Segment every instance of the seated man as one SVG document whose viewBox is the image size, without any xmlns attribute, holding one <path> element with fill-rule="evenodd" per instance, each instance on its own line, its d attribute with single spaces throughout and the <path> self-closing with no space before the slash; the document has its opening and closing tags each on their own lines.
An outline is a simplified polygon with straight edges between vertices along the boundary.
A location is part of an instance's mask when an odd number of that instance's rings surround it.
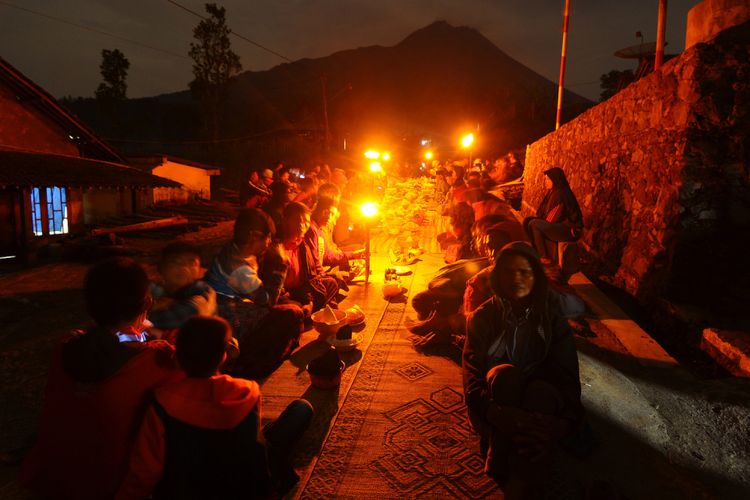
<svg viewBox="0 0 750 500">
<path fill-rule="evenodd" d="M 151 290 L 155 304 L 149 312 L 148 319 L 155 326 L 149 330 L 150 334 L 173 343 L 176 330 L 190 318 L 197 315 L 210 316 L 217 313 L 216 292 L 204 281 L 200 280 L 202 273 L 200 262 L 200 252 L 196 246 L 183 242 L 174 242 L 163 248 L 158 267 L 161 278 L 161 283 L 152 283 Z"/>
<path fill-rule="evenodd" d="M 89 313 L 95 323 L 82 332 L 75 332 L 63 339 L 53 355 L 37 441 L 22 467 L 20 481 L 42 497 L 61 499 L 100 499 L 113 497 L 125 476 L 129 455 L 141 421 L 147 408 L 148 397 L 153 388 L 185 377 L 173 362 L 174 349 L 164 341 L 144 341 L 143 324 L 152 301 L 149 292 L 149 281 L 143 268 L 131 259 L 117 258 L 98 263 L 88 271 L 84 284 L 84 293 Z"/>
<path fill-rule="evenodd" d="M 569 326 L 559 313 L 559 296 L 548 288 L 545 274 L 536 252 L 526 242 L 513 242 L 501 250 L 490 277 L 493 295 L 468 317 L 462 364 L 465 397 L 472 426 L 481 438 L 481 452 L 486 455 L 486 471 L 503 489 L 507 498 L 535 498 L 533 487 L 544 483 L 557 442 L 575 428 L 582 418 L 581 391 L 577 354 Z"/>
<path fill-rule="evenodd" d="M 229 368 L 235 374 L 248 378 L 262 378 L 274 371 L 291 353 L 299 345 L 298 340 L 302 332 L 304 317 L 302 309 L 294 304 L 278 304 L 279 298 L 286 275 L 288 263 L 281 261 L 269 262 L 263 258 L 275 231 L 273 221 L 260 209 L 245 209 L 240 212 L 235 222 L 233 240 L 222 248 L 203 279 L 217 292 L 218 314 L 229 322 L 239 343 L 241 355 Z"/>
<path fill-rule="evenodd" d="M 345 252 L 335 247 L 328 241 L 329 235 L 322 229 L 327 226 L 332 215 L 336 209 L 335 200 L 331 198 L 321 198 L 316 205 L 312 212 L 310 228 L 305 235 L 305 242 L 309 245 L 316 260 L 317 267 L 319 275 L 323 273 L 323 266 L 337 267 L 343 271 L 347 271 L 351 269 L 349 261 L 358 258 L 363 254 L 364 250 L 359 250 L 351 252 Z"/>
<path fill-rule="evenodd" d="M 225 350 L 232 335 L 228 323 L 220 318 L 194 317 L 181 328 L 177 337 L 177 361 L 189 378 L 156 390 L 154 400 L 147 412 L 131 457 L 129 472 L 116 498 L 138 500 L 151 497 L 168 499 L 185 498 L 281 498 L 299 478 L 288 461 L 288 456 L 311 422 L 313 411 L 308 401 L 299 399 L 292 402 L 275 422 L 261 429 L 260 388 L 256 382 L 219 374 L 219 369 L 227 356 Z"/>
</svg>

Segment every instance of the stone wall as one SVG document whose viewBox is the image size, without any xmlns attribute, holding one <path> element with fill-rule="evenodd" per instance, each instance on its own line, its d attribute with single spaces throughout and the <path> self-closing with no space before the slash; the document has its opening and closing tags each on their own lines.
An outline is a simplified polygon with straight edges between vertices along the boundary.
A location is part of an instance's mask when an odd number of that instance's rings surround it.
<svg viewBox="0 0 750 500">
<path fill-rule="evenodd" d="M 741 254 L 740 242 L 750 236 L 750 22 L 720 33 L 711 43 L 697 44 L 650 75 L 638 81 L 527 148 L 523 213 L 528 216 L 544 196 L 543 169 L 558 165 L 564 168 L 586 218 L 582 242 L 598 272 L 609 276 L 615 284 L 643 301 L 664 293 L 690 296 L 695 300 L 720 278 L 728 282 L 729 275 L 721 276 L 717 269 L 728 269 Z M 705 261 L 712 255 L 719 256 L 721 263 Z"/>
</svg>

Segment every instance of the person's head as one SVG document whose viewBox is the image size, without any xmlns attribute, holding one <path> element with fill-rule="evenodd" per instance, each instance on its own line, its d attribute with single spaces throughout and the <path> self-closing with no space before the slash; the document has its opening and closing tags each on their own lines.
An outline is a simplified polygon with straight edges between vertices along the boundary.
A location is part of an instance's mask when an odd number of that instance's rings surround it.
<svg viewBox="0 0 750 500">
<path fill-rule="evenodd" d="M 458 165 L 454 165 L 449 168 L 448 173 L 447 181 L 451 186 L 458 185 L 462 184 L 463 182 L 465 170 L 462 166 Z"/>
<path fill-rule="evenodd" d="M 440 168 L 435 171 L 435 176 L 437 181 L 442 182 L 446 182 L 447 174 L 448 176 L 448 171 L 442 168 Z"/>
<path fill-rule="evenodd" d="M 307 206 L 298 202 L 290 202 L 284 209 L 282 219 L 282 226 L 280 232 L 280 239 L 285 243 L 295 246 L 301 244 L 307 231 L 310 226 L 310 212 Z"/>
<path fill-rule="evenodd" d="M 309 177 L 305 176 L 307 177 L 302 178 L 298 181 L 299 191 L 307 195 L 311 195 L 315 193 L 316 189 L 316 179 L 313 177 Z"/>
<path fill-rule="evenodd" d="M 266 250 L 276 230 L 273 221 L 266 213 L 259 209 L 253 208 L 240 210 L 234 225 L 234 229 L 233 240 L 244 256 L 254 255 L 259 258 Z"/>
<path fill-rule="evenodd" d="M 475 189 L 480 188 L 481 184 L 481 173 L 477 171 L 473 171 L 468 174 L 466 183 L 469 188 L 473 188 Z"/>
<path fill-rule="evenodd" d="M 191 284 L 200 278 L 202 274 L 199 249 L 195 246 L 189 243 L 179 241 L 168 244 L 162 251 L 160 260 L 158 264 L 158 270 L 162 277 L 164 282 L 164 286 L 169 294 Z"/>
<path fill-rule="evenodd" d="M 216 374 L 219 368 L 226 358 L 226 352 L 227 344 L 232 335 L 230 326 L 227 321 L 219 317 L 201 316 L 196 316 L 189 319 L 180 329 L 176 337 L 176 356 L 179 366 L 184 370 L 188 377 L 201 378 L 207 378 Z"/>
<path fill-rule="evenodd" d="M 502 214 L 491 214 L 483 217 L 476 222 L 472 228 L 473 244 L 476 251 L 482 256 L 495 259 L 494 258 L 501 248 L 510 241 L 510 237 L 507 232 L 503 230 L 498 226 L 508 220 Z"/>
<path fill-rule="evenodd" d="M 257 170 L 254 169 L 249 171 L 248 179 L 251 183 L 256 184 L 256 185 L 260 183 L 261 176 Z"/>
<path fill-rule="evenodd" d="M 474 221 L 474 212 L 471 206 L 465 202 L 461 202 L 454 206 L 450 213 L 449 222 L 451 230 L 457 238 L 461 238 L 469 234 Z"/>
<path fill-rule="evenodd" d="M 283 182 L 289 182 L 290 178 L 290 168 L 285 166 L 278 170 L 278 180 L 282 181 Z"/>
<path fill-rule="evenodd" d="M 335 206 L 339 205 L 341 197 L 341 191 L 337 185 L 332 183 L 324 183 L 319 186 L 317 194 L 319 200 L 326 198 L 333 199 Z"/>
<path fill-rule="evenodd" d="M 269 188 L 271 192 L 271 198 L 270 202 L 275 205 L 279 206 L 283 206 L 287 204 L 290 200 L 292 192 L 290 184 L 286 182 L 280 181 L 275 181 L 270 184 Z"/>
<path fill-rule="evenodd" d="M 118 257 L 100 262 L 89 269 L 84 280 L 84 295 L 89 315 L 99 327 L 114 330 L 124 330 L 128 327 L 136 333 L 140 332 L 148 310 L 152 304 L 148 277 L 143 267 L 130 258 Z"/>
<path fill-rule="evenodd" d="M 528 243 L 517 241 L 506 245 L 501 249 L 496 258 L 494 267 L 491 272 L 490 279 L 491 287 L 495 295 L 514 302 L 527 302 L 536 306 L 543 307 L 547 292 L 548 282 L 537 253 Z"/>
<path fill-rule="evenodd" d="M 564 172 L 560 167 L 553 167 L 543 172 L 545 176 L 545 187 L 548 189 L 556 189 L 569 188 L 568 182 Z"/>
<path fill-rule="evenodd" d="M 264 169 L 262 173 L 262 179 L 264 184 L 268 187 L 275 181 L 273 179 L 274 175 L 273 170 L 269 169 Z"/>
<path fill-rule="evenodd" d="M 329 198 L 320 198 L 313 209 L 311 217 L 320 227 L 325 226 L 336 209 L 336 205 L 333 199 Z"/>
</svg>

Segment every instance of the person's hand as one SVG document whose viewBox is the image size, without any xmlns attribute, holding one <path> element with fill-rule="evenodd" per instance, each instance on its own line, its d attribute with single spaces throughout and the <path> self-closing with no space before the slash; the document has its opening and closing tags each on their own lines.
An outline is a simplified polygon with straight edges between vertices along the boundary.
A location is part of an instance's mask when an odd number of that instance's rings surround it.
<svg viewBox="0 0 750 500">
<path fill-rule="evenodd" d="M 313 309 L 313 304 L 311 303 L 307 303 L 302 306 L 303 311 L 305 317 L 309 317 L 312 315 Z"/>
<path fill-rule="evenodd" d="M 365 251 L 364 247 L 363 249 L 359 249 L 352 252 L 352 258 L 359 258 L 364 255 Z"/>
</svg>

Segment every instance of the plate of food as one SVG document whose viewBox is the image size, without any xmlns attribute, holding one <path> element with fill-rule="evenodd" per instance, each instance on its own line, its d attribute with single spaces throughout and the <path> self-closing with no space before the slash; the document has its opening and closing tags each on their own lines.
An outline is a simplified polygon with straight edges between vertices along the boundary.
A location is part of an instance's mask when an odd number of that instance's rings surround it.
<svg viewBox="0 0 750 500">
<path fill-rule="evenodd" d="M 347 325 L 342 326 L 336 334 L 325 340 L 338 351 L 349 351 L 355 349 L 362 342 L 362 334 L 354 333 L 354 329 L 353 326 Z"/>
</svg>

